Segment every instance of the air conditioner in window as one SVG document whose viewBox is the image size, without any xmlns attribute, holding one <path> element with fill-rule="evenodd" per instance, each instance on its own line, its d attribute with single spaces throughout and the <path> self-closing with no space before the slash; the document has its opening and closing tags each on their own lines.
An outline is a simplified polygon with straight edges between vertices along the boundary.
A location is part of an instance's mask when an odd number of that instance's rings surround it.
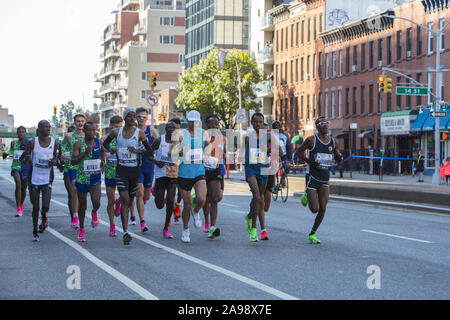
<svg viewBox="0 0 450 320">
<path fill-rule="evenodd" d="M 378 67 L 381 68 L 382 66 L 382 60 L 379 60 L 378 63 Z"/>
<path fill-rule="evenodd" d="M 352 68 L 352 72 L 356 72 L 357 70 L 357 65 L 353 65 Z"/>
<path fill-rule="evenodd" d="M 407 51 L 407 58 L 413 57 L 412 56 L 412 52 L 411 51 Z"/>
</svg>

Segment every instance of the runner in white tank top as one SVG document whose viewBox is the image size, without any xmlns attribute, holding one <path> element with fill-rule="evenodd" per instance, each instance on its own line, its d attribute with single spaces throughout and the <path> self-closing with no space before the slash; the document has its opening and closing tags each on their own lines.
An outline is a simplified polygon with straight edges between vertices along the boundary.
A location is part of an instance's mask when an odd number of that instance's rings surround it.
<svg viewBox="0 0 450 320">
<path fill-rule="evenodd" d="M 54 176 L 53 167 L 56 163 L 57 144 L 55 140 L 50 137 L 51 124 L 47 121 L 43 119 L 38 125 L 38 137 L 30 141 L 25 151 L 20 158 L 21 162 L 29 161 L 31 156 L 32 163 L 31 182 L 29 187 L 30 197 L 33 207 L 32 215 L 33 219 L 33 241 L 39 241 L 38 230 L 38 218 L 40 209 L 39 205 L 40 195 L 42 191 L 42 207 L 41 211 L 42 217 L 42 221 L 39 227 L 39 232 L 43 233 L 48 225 L 48 220 L 47 213 L 49 210 L 53 178 Z"/>
</svg>

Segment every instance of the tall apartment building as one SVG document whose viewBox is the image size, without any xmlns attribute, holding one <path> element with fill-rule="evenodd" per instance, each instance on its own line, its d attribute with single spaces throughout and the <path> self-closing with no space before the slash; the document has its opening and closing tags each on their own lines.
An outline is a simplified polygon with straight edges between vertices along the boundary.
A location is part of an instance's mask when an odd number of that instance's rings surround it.
<svg viewBox="0 0 450 320">
<path fill-rule="evenodd" d="M 249 30 L 248 26 L 249 14 L 249 0 L 186 0 L 186 30 L 185 67 L 189 68 L 196 64 L 214 48 L 248 50 L 248 38 Z"/>
<path fill-rule="evenodd" d="M 269 11 L 275 7 L 284 3 L 286 5 L 292 0 L 250 0 L 250 26 L 249 39 L 250 45 L 249 49 L 251 53 L 252 57 L 256 59 L 258 66 L 265 74 L 266 78 L 258 87 L 257 96 L 262 106 L 262 113 L 264 114 L 266 121 L 270 123 L 274 117 L 273 102 L 274 98 L 273 81 L 274 63 L 273 48 L 274 28 L 273 17 Z"/>
<path fill-rule="evenodd" d="M 95 74 L 95 81 L 102 83 L 100 89 L 94 92 L 94 97 L 101 98 L 101 127 L 106 133 L 109 125 L 109 119 L 116 114 L 121 115 L 126 107 L 148 107 L 146 99 L 150 92 L 149 85 L 149 80 L 153 72 L 158 72 L 156 92 L 162 90 L 176 86 L 183 66 L 185 45 L 185 0 L 121 0 L 114 12 L 114 22 L 107 26 L 101 39 L 102 51 L 100 58 L 102 65 L 101 71 Z M 155 124 L 158 124 L 158 120 L 155 116 Z"/>
</svg>

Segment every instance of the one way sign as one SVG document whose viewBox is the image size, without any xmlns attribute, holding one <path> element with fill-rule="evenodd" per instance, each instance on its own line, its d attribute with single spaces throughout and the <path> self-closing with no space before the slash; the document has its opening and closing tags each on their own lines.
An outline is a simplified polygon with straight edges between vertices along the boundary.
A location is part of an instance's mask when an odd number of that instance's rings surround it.
<svg viewBox="0 0 450 320">
<path fill-rule="evenodd" d="M 434 111 L 430 112 L 431 117 L 446 117 L 447 115 L 446 111 Z"/>
</svg>

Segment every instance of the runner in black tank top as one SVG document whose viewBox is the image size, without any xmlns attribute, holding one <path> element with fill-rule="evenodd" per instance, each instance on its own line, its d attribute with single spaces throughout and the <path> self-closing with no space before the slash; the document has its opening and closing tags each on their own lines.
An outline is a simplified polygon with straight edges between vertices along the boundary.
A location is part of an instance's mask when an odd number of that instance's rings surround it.
<svg viewBox="0 0 450 320">
<path fill-rule="evenodd" d="M 339 151 L 337 142 L 328 133 L 328 122 L 325 118 L 321 117 L 316 120 L 317 135 L 308 137 L 296 152 L 298 157 L 308 163 L 309 173 L 306 182 L 306 191 L 310 210 L 317 216 L 309 237 L 310 242 L 314 244 L 320 244 L 320 240 L 315 235 L 324 217 L 329 196 L 329 177 L 330 179 L 329 168 L 336 162 L 340 162 L 342 157 Z M 309 155 L 307 158 L 304 152 L 309 149 Z"/>
</svg>

